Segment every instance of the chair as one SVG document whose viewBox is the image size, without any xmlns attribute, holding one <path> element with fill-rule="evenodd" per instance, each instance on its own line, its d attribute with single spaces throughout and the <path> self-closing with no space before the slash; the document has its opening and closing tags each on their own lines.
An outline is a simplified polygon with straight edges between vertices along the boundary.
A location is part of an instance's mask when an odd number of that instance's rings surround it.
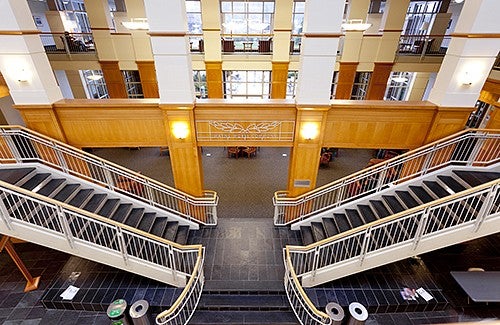
<svg viewBox="0 0 500 325">
<path fill-rule="evenodd" d="M 238 159 L 240 151 L 241 150 L 237 147 L 229 147 L 227 148 L 228 158 L 231 158 L 233 156 L 237 159 Z"/>
<path fill-rule="evenodd" d="M 263 39 L 259 40 L 258 47 L 259 54 L 260 53 L 267 53 L 271 52 L 271 38 L 270 38 L 266 40 Z"/>
<path fill-rule="evenodd" d="M 222 39 L 222 46 L 223 52 L 234 52 L 235 49 L 234 44 L 234 40 L 232 40 Z"/>
<path fill-rule="evenodd" d="M 255 147 L 245 147 L 247 148 L 243 148 L 242 151 L 244 153 L 247 155 L 247 158 L 251 158 L 252 156 L 256 156 L 257 148 Z"/>
</svg>

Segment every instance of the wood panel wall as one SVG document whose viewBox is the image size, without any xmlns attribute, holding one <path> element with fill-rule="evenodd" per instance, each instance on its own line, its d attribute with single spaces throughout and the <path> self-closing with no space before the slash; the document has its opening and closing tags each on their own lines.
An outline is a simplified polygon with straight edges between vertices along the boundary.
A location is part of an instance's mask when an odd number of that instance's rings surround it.
<svg viewBox="0 0 500 325">
<path fill-rule="evenodd" d="M 288 72 L 289 62 L 272 62 L 271 85 L 271 99 L 285 99 L 286 97 L 287 82 L 288 76 Z"/>
<path fill-rule="evenodd" d="M 124 79 L 119 67 L 118 61 L 99 61 L 101 67 L 108 91 L 109 97 L 112 98 L 128 98 L 126 89 Z"/>
<path fill-rule="evenodd" d="M 388 80 L 393 67 L 394 63 L 376 62 L 374 64 L 374 69 L 371 76 L 368 86 L 366 100 L 383 100 L 385 93 L 387 85 Z"/>
<path fill-rule="evenodd" d="M 222 61 L 216 61 L 212 62 L 206 61 L 205 64 L 206 77 L 208 93 L 208 98 L 214 98 L 219 99 L 223 98 L 223 89 L 222 78 L 223 80 L 222 71 Z"/>
<path fill-rule="evenodd" d="M 159 98 L 159 93 L 155 66 L 154 61 L 136 61 L 136 62 L 140 76 L 142 88 L 143 90 L 144 98 Z"/>
<path fill-rule="evenodd" d="M 64 127 L 60 123 L 60 121 L 52 105 L 14 105 L 14 108 L 18 109 L 25 123 L 27 128 L 38 132 L 60 141 L 67 142 L 67 139 L 64 132 Z"/>
<path fill-rule="evenodd" d="M 470 107 L 458 108 L 454 107 L 450 108 L 443 107 L 439 107 L 434 118 L 432 123 L 429 127 L 428 134 L 426 138 L 425 143 L 429 143 L 440 139 L 460 131 L 464 129 L 471 112 L 472 112 L 476 109 L 474 107 Z"/>
<path fill-rule="evenodd" d="M 357 66 L 358 66 L 358 62 L 340 62 L 339 65 L 338 79 L 336 88 L 335 99 L 350 99 L 351 97 L 353 85 L 355 79 Z"/>
</svg>

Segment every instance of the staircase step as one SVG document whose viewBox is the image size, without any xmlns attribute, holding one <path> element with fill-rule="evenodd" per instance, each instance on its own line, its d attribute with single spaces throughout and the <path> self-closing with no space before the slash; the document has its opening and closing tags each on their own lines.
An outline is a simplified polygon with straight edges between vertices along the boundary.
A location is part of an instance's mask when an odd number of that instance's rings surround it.
<svg viewBox="0 0 500 325">
<path fill-rule="evenodd" d="M 327 237 L 331 237 L 339 233 L 339 231 L 335 223 L 332 218 L 323 218 L 322 220 L 323 226 L 325 230 Z"/>
<path fill-rule="evenodd" d="M 352 227 L 346 215 L 345 214 L 335 213 L 334 212 L 334 217 L 333 219 L 339 231 L 339 233 L 345 232 L 346 231 L 352 229 Z"/>
<path fill-rule="evenodd" d="M 463 171 L 453 171 L 454 173 L 466 182 L 473 187 L 495 180 L 499 178 L 500 178 L 500 173 L 493 172 Z"/>
<path fill-rule="evenodd" d="M 259 324 L 264 325 L 268 324 L 295 325 L 297 324 L 297 318 L 293 312 L 277 311 L 218 311 L 196 310 L 189 322 L 190 325 L 225 324 L 231 325 L 252 324 Z"/>
<path fill-rule="evenodd" d="M 429 202 L 434 201 L 434 199 L 423 187 L 419 186 L 412 186 L 410 185 L 409 187 L 412 192 L 415 193 L 419 200 L 424 204 Z"/>
<path fill-rule="evenodd" d="M 290 311 L 291 309 L 287 298 L 285 294 L 241 294 L 237 292 L 225 294 L 220 294 L 206 293 L 204 292 L 201 297 L 197 310 L 215 310 L 220 311 L 224 310 L 233 311 L 244 311 L 248 310 L 261 311 L 266 311 L 277 310 Z"/>
<path fill-rule="evenodd" d="M 365 221 L 364 220 L 358 212 L 357 210 L 351 209 L 346 209 L 345 211 L 348 218 L 353 228 L 355 228 L 365 224 Z"/>
<path fill-rule="evenodd" d="M 101 206 L 106 197 L 106 194 L 96 193 L 90 199 L 84 206 L 83 209 L 85 210 L 93 213 L 98 210 Z"/>
<path fill-rule="evenodd" d="M 159 237 L 163 237 L 162 236 L 166 228 L 168 220 L 166 217 L 156 217 L 154 221 L 150 233 Z"/>
<path fill-rule="evenodd" d="M 446 185 L 453 191 L 456 193 L 466 190 L 466 187 L 461 184 L 451 176 L 442 175 L 438 175 L 437 178 L 443 182 Z"/>
<path fill-rule="evenodd" d="M 71 205 L 79 208 L 83 206 L 87 201 L 90 197 L 94 190 L 90 189 L 82 189 L 78 191 L 78 193 L 67 203 Z"/>
<path fill-rule="evenodd" d="M 35 192 L 40 188 L 36 189 L 37 187 L 41 187 L 44 183 L 44 181 L 48 181 L 50 174 L 48 173 L 37 173 L 32 177 L 21 185 L 22 188 Z"/>
<path fill-rule="evenodd" d="M 358 208 L 364 220 L 368 223 L 378 220 L 378 219 L 373 211 L 369 205 L 360 205 L 362 204 L 358 205 Z"/>
<path fill-rule="evenodd" d="M 371 200 L 368 202 L 370 202 L 379 218 L 383 218 L 388 216 L 392 214 L 391 213 L 384 204 L 383 201 L 375 200 Z"/>
<path fill-rule="evenodd" d="M 420 205 L 413 197 L 409 192 L 405 191 L 396 191 L 396 193 L 401 199 L 404 204 L 410 209 L 416 207 Z"/>
<path fill-rule="evenodd" d="M 138 225 L 137 228 L 141 230 L 149 233 L 150 232 L 156 217 L 156 213 L 152 213 L 148 212 L 149 213 L 144 213 L 141 220 Z"/>
<path fill-rule="evenodd" d="M 66 184 L 54 197 L 54 199 L 62 202 L 66 202 L 69 199 L 76 195 L 77 191 L 80 187 L 80 185 L 78 184 Z"/>
<path fill-rule="evenodd" d="M 311 225 L 311 229 L 315 243 L 326 238 L 326 235 L 321 222 L 312 222 Z"/>
<path fill-rule="evenodd" d="M 449 192 L 438 183 L 435 181 L 424 181 L 423 183 L 439 198 L 441 198 L 454 194 Z"/>
<path fill-rule="evenodd" d="M 182 225 L 178 227 L 177 236 L 176 234 L 175 242 L 176 242 L 182 245 L 186 245 L 188 241 L 189 231 L 189 226 L 183 225 Z"/>
<path fill-rule="evenodd" d="M 52 179 L 42 187 L 38 192 L 38 194 L 49 197 L 53 197 L 61 189 L 63 185 L 66 181 L 65 179 Z"/>
<path fill-rule="evenodd" d="M 111 216 L 111 219 L 121 223 L 124 223 L 125 220 L 128 216 L 132 208 L 132 204 L 128 203 L 123 203 L 118 205 L 118 206 L 114 212 Z"/>
<path fill-rule="evenodd" d="M 398 200 L 395 196 L 383 195 L 382 197 L 385 201 L 394 214 L 404 211 L 405 209 Z"/>
<path fill-rule="evenodd" d="M 312 233 L 311 227 L 305 226 L 300 226 L 300 229 L 302 240 L 303 245 L 306 246 L 310 244 L 314 243 L 314 239 Z"/>
<path fill-rule="evenodd" d="M 176 235 L 177 237 L 177 232 L 179 227 L 179 223 L 176 221 L 169 221 L 168 223 L 167 221 L 165 232 L 164 230 L 163 235 L 162 237 L 170 241 L 175 241 Z"/>
<path fill-rule="evenodd" d="M 107 199 L 103 205 L 99 210 L 97 213 L 98 214 L 104 217 L 109 218 L 114 212 L 117 208 L 119 204 L 120 200 L 118 199 Z"/>
<path fill-rule="evenodd" d="M 14 168 L 0 169 L 0 180 L 14 185 L 18 183 L 26 177 L 31 173 L 35 171 L 37 169 L 29 167 L 31 168 Z"/>
<path fill-rule="evenodd" d="M 126 224 L 132 227 L 137 228 L 137 227 L 140 222 L 145 210 L 144 208 L 133 208 L 129 214 L 124 222 Z"/>
</svg>

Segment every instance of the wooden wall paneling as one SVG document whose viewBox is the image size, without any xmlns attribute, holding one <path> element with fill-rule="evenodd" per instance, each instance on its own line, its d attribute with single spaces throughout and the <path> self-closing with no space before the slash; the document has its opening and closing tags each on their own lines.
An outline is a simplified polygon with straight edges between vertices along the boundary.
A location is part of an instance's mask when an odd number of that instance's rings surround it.
<svg viewBox="0 0 500 325">
<path fill-rule="evenodd" d="M 219 61 L 215 62 L 211 62 L 205 61 L 205 65 L 208 93 L 208 98 L 219 98 L 219 99 L 223 98 L 223 85 L 222 66 L 222 62 Z"/>
<path fill-rule="evenodd" d="M 369 100 L 383 100 L 385 93 L 387 85 L 388 80 L 394 64 L 393 62 L 388 63 L 384 62 L 374 62 L 374 69 L 371 76 L 368 87 L 366 99 Z"/>
<path fill-rule="evenodd" d="M 0 98 L 10 95 L 10 93 L 8 87 L 4 78 L 2 74 L 0 72 Z"/>
<path fill-rule="evenodd" d="M 488 78 L 483 86 L 483 89 L 481 90 L 488 92 L 492 94 L 494 94 L 498 102 L 498 99 L 500 95 L 500 80 L 492 79 L 493 78 Z"/>
<path fill-rule="evenodd" d="M 143 90 L 144 98 L 159 98 L 159 93 L 155 66 L 154 61 L 136 61 L 138 68 L 140 76 L 142 88 Z"/>
<path fill-rule="evenodd" d="M 118 61 L 99 61 L 107 87 L 109 96 L 111 98 L 128 98 L 124 80 L 122 73 L 120 70 Z"/>
<path fill-rule="evenodd" d="M 19 110 L 27 128 L 33 130 L 50 137 L 63 142 L 66 142 L 66 136 L 63 128 L 60 122 L 59 117 L 52 105 L 14 105 L 13 107 Z"/>
<path fill-rule="evenodd" d="M 357 66 L 358 66 L 358 62 L 339 62 L 338 80 L 335 95 L 335 99 L 350 99 L 351 97 L 353 85 L 355 79 Z"/>
<path fill-rule="evenodd" d="M 449 108 L 445 107 L 439 107 L 436 113 L 426 138 L 425 143 L 429 143 L 440 139 L 453 134 L 460 131 L 464 129 L 471 112 L 476 109 L 473 107 L 453 107 Z"/>
<path fill-rule="evenodd" d="M 289 62 L 272 62 L 271 83 L 271 99 L 285 99 L 286 97 L 288 73 Z"/>
<path fill-rule="evenodd" d="M 500 129 L 500 104 L 498 104 L 494 106 L 490 113 L 490 121 L 489 119 L 487 126 L 486 124 L 486 128 L 491 129 Z"/>
</svg>

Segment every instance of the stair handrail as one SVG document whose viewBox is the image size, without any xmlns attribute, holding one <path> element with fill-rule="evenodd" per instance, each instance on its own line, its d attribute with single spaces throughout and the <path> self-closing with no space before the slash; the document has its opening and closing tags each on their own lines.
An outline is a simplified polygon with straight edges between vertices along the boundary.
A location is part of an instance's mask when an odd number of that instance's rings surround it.
<svg viewBox="0 0 500 325">
<path fill-rule="evenodd" d="M 0 126 L 0 135 L 4 141 L 3 150 L 6 145 L 10 152 L 0 150 L 0 161 L 12 162 L 12 158 L 19 162 L 36 160 L 65 172 L 104 186 L 113 191 L 124 193 L 137 199 L 191 221 L 206 225 L 217 225 L 217 212 L 218 196 L 216 192 L 211 190 L 203 190 L 203 197 L 196 197 L 141 174 L 109 161 L 76 148 L 70 145 L 24 127 L 15 125 Z M 14 142 L 12 135 L 22 136 L 26 140 L 36 141 L 36 145 L 45 147 L 32 149 L 36 151 L 34 153 L 28 148 L 21 152 Z M 22 157 L 27 154 L 31 154 L 31 157 Z M 5 156 L 9 153 L 13 156 Z M 91 175 L 91 169 L 95 173 Z"/>
<path fill-rule="evenodd" d="M 468 222 L 475 221 L 474 231 L 478 231 L 487 215 L 492 215 L 493 203 L 498 200 L 500 193 L 500 178 L 481 185 L 418 206 L 371 222 L 308 245 L 307 246 L 287 245 L 284 249 L 284 257 L 285 269 L 289 269 L 295 286 L 298 286 L 303 290 L 295 289 L 303 296 L 299 298 L 305 301 L 310 301 L 302 287 L 301 281 L 298 279 L 305 275 L 313 273 L 325 266 L 320 265 L 320 261 L 325 261 L 328 259 L 322 257 L 323 248 L 334 243 L 353 238 L 358 235 L 358 241 L 362 246 L 351 256 L 342 258 L 343 254 L 337 251 L 335 255 L 340 258 L 333 263 L 337 263 L 354 258 L 359 257 L 359 263 L 363 263 L 364 257 L 368 252 L 368 245 L 367 238 L 374 235 L 370 232 L 378 226 L 390 226 L 394 221 L 421 215 L 414 238 L 409 238 L 400 242 L 404 242 L 410 240 L 414 240 L 414 251 L 424 234 L 428 216 L 432 208 L 437 208 L 442 207 L 447 208 L 454 203 L 459 202 L 463 202 L 465 198 L 473 197 L 474 194 L 480 195 L 484 194 L 485 198 L 480 209 L 474 219 L 469 220 Z M 304 321 L 300 318 L 301 324 L 323 324 L 310 317 Z M 313 256 L 309 258 L 303 255 L 303 259 L 294 258 L 291 254 L 309 254 Z M 430 231 L 426 234 L 431 234 L 444 229 L 449 229 L 462 223 L 458 223 L 435 231 Z M 496 210 L 493 214 L 500 214 L 500 207 L 496 206 Z M 294 260 L 297 264 L 301 261 L 308 261 L 300 265 L 294 265 Z M 287 287 L 287 278 L 285 275 L 285 287 Z M 291 305 L 297 315 L 294 304 Z M 353 251 L 351 246 L 345 250 L 351 249 Z M 399 244 L 394 242 L 392 245 Z M 344 246 L 348 247 L 348 243 Z M 309 266 L 309 268 L 302 267 Z"/>
<path fill-rule="evenodd" d="M 203 267 L 204 255 L 204 247 L 198 244 L 192 245 L 183 245 L 127 225 L 116 221 L 90 212 L 53 199 L 0 180 L 0 189 L 3 193 L 7 188 L 11 194 L 19 193 L 26 197 L 32 198 L 60 208 L 62 212 L 66 211 L 70 211 L 75 215 L 81 215 L 115 227 L 122 233 L 126 231 L 159 243 L 176 249 L 181 253 L 197 253 L 196 261 L 190 274 L 185 270 L 172 270 L 173 272 L 182 274 L 190 277 L 182 292 L 169 309 L 159 314 L 156 319 L 158 324 L 168 324 L 163 320 L 168 317 L 168 321 L 177 324 L 186 324 L 194 312 L 201 296 L 202 290 L 204 283 Z M 7 229 L 12 229 L 12 223 L 7 219 L 12 217 L 6 213 L 8 212 L 3 202 L 0 202 L 0 218 L 6 225 Z M 60 227 L 70 246 L 72 247 L 72 232 L 64 233 L 70 229 L 63 226 Z M 123 241 L 123 249 L 127 252 L 126 241 Z M 123 260 L 127 259 L 126 253 L 122 252 Z M 189 310 L 183 309 L 190 302 Z M 190 265 L 189 261 L 185 261 L 184 266 Z M 87 243 L 98 245 L 94 243 L 87 241 Z M 150 259 L 148 262 L 153 263 Z"/>
<path fill-rule="evenodd" d="M 273 196 L 274 212 L 274 225 L 286 225 L 299 221 L 323 211 L 330 210 L 345 203 L 384 189 L 391 184 L 400 184 L 415 177 L 423 175 L 442 167 L 455 160 L 451 160 L 453 153 L 446 151 L 459 142 L 475 139 L 484 141 L 479 144 L 488 147 L 487 139 L 500 140 L 500 129 L 467 129 L 402 154 L 356 172 L 295 197 L 288 197 L 288 191 L 276 191 Z M 477 158 L 480 148 L 475 147 L 470 158 L 459 162 L 471 165 L 475 163 L 473 159 Z M 498 162 L 500 158 L 496 154 L 489 163 Z M 448 154 L 448 160 L 442 162 L 438 159 L 444 158 Z M 416 169 L 411 171 L 412 164 L 417 164 Z M 442 157 L 438 156 L 441 150 L 445 151 Z"/>
<path fill-rule="evenodd" d="M 332 324 L 332 319 L 325 313 L 317 309 L 315 305 L 311 301 L 303 288 L 291 262 L 290 254 L 289 250 L 284 249 L 284 255 L 285 272 L 284 281 L 287 297 L 294 313 L 301 324 L 309 324 L 328 325 Z"/>
</svg>

